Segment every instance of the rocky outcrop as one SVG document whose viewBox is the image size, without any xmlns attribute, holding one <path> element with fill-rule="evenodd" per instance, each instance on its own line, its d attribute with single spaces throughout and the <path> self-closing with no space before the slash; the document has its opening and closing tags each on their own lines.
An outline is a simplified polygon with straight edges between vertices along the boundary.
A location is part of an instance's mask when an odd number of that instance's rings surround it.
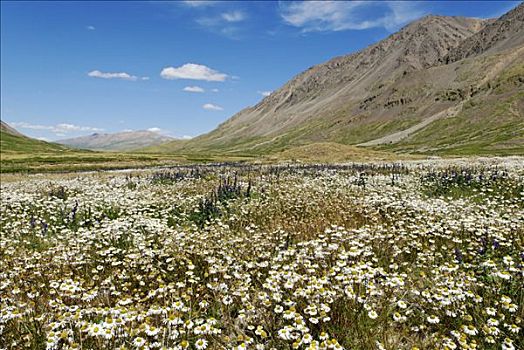
<svg viewBox="0 0 524 350">
<path fill-rule="evenodd" d="M 501 51 L 510 47 L 524 44 L 524 2 L 495 21 L 489 21 L 482 30 L 466 39 L 459 45 L 451 49 L 449 53 L 442 58 L 441 62 L 447 64 L 461 60 L 470 57 L 479 55 L 489 51 Z"/>
</svg>

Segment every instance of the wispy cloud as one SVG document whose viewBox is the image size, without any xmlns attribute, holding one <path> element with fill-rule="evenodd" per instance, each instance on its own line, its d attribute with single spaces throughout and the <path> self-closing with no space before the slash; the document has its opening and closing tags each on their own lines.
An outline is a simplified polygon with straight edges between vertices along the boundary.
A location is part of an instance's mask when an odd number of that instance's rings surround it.
<svg viewBox="0 0 524 350">
<path fill-rule="evenodd" d="M 197 8 L 202 8 L 210 6 L 214 6 L 220 3 L 219 1 L 199 0 L 184 0 L 183 3 L 184 4 L 187 6 Z"/>
<path fill-rule="evenodd" d="M 89 71 L 88 76 L 96 78 L 107 79 L 118 79 L 131 81 L 135 81 L 139 79 L 143 80 L 147 80 L 150 78 L 148 77 L 138 77 L 125 72 L 102 72 L 98 70 L 94 70 L 90 72 Z"/>
<path fill-rule="evenodd" d="M 183 91 L 197 93 L 202 93 L 206 91 L 202 88 L 198 86 L 187 86 L 183 88 Z"/>
<path fill-rule="evenodd" d="M 248 17 L 247 16 L 244 12 L 239 10 L 235 10 L 235 11 L 226 12 L 221 14 L 221 18 L 227 22 L 240 22 L 246 19 Z"/>
<path fill-rule="evenodd" d="M 201 17 L 196 19 L 195 22 L 206 29 L 213 33 L 222 35 L 230 39 L 236 40 L 240 38 L 242 30 L 237 24 L 237 23 L 225 21 L 221 16 L 217 17 Z"/>
<path fill-rule="evenodd" d="M 160 74 L 162 78 L 170 80 L 179 79 L 199 80 L 208 81 L 214 81 L 221 82 L 225 81 L 228 75 L 215 70 L 203 65 L 191 63 L 187 63 L 177 68 L 171 67 L 167 67 L 162 70 Z"/>
<path fill-rule="evenodd" d="M 224 109 L 220 106 L 214 104 L 208 103 L 205 104 L 201 107 L 206 110 L 221 111 Z"/>
<path fill-rule="evenodd" d="M 90 25 L 89 25 L 85 27 L 87 28 L 85 29 L 92 31 L 96 29 L 94 26 Z"/>
<path fill-rule="evenodd" d="M 420 10 L 419 6 L 416 2 L 408 1 L 295 1 L 287 3 L 283 2 L 280 5 L 280 14 L 285 23 L 292 26 L 300 28 L 305 32 L 320 31 L 360 30 L 381 27 L 391 31 L 423 15 L 424 11 Z"/>
<path fill-rule="evenodd" d="M 269 96 L 272 92 L 273 91 L 258 91 L 259 94 L 265 97 Z"/>
<path fill-rule="evenodd" d="M 204 15 L 199 15 L 199 17 L 195 19 L 195 22 L 206 29 L 214 33 L 222 35 L 231 39 L 240 39 L 244 28 L 243 27 L 240 22 L 245 22 L 249 15 L 244 11 L 239 9 L 222 12 L 216 11 L 212 14 L 207 13 Z"/>
<path fill-rule="evenodd" d="M 13 126 L 13 127 L 23 129 L 36 130 L 49 131 L 58 135 L 61 136 L 65 134 L 73 132 L 84 131 L 95 132 L 104 131 L 104 129 L 94 127 L 86 126 L 82 126 L 66 123 L 62 123 L 54 125 L 47 125 L 33 124 L 25 122 L 13 122 L 9 124 Z"/>
<path fill-rule="evenodd" d="M 428 11 L 422 8 L 419 3 L 411 1 L 393 1 L 388 3 L 389 13 L 382 18 L 382 23 L 384 28 L 391 32 L 396 30 L 400 27 L 429 13 Z"/>
</svg>

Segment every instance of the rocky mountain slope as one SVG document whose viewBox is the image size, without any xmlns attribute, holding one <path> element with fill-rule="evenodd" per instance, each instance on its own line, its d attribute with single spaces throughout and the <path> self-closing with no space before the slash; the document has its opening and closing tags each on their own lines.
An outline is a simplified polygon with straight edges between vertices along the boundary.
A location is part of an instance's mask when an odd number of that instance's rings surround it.
<svg viewBox="0 0 524 350">
<path fill-rule="evenodd" d="M 253 107 L 241 111 L 211 132 L 184 143 L 173 143 L 170 151 L 183 152 L 269 153 L 308 144 L 327 142 L 392 149 L 401 151 L 435 153 L 520 153 L 524 148 L 523 108 L 522 104 L 524 87 L 523 17 L 524 5 L 522 4 L 497 20 L 484 20 L 460 17 L 428 16 L 412 23 L 385 39 L 357 53 L 335 58 L 325 63 L 312 67 L 294 78 Z M 444 134 L 440 133 L 441 128 L 448 131 Z"/>
<path fill-rule="evenodd" d="M 105 151 L 128 151 L 161 144 L 173 140 L 173 138 L 159 134 L 158 133 L 146 130 L 134 131 L 105 134 L 96 133 L 86 136 L 67 139 L 56 141 L 58 143 L 75 148 L 82 149 Z"/>
<path fill-rule="evenodd" d="M 488 52 L 499 52 L 509 48 L 520 46 L 524 45 L 524 10 L 522 4 L 499 18 L 499 20 L 487 23 L 480 31 L 464 40 L 458 45 L 450 50 L 441 61 L 448 63 L 455 62 L 459 60 Z"/>
</svg>

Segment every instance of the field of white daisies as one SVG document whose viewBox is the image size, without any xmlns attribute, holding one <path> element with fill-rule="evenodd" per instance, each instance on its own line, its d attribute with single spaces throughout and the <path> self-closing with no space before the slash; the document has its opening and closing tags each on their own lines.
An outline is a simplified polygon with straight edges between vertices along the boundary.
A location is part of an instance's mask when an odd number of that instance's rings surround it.
<svg viewBox="0 0 524 350">
<path fill-rule="evenodd" d="M 406 349 L 524 349 L 524 163 L 522 159 L 467 162 L 453 161 L 433 161 L 398 164 L 370 164 L 290 166 L 208 165 L 123 172 L 20 176 L 1 183 L 0 278 L 0 349 Z"/>
</svg>

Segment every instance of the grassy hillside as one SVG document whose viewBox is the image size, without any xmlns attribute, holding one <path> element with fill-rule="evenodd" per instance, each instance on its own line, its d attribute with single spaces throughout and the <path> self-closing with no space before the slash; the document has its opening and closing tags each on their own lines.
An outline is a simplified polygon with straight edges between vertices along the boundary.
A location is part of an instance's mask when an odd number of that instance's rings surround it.
<svg viewBox="0 0 524 350">
<path fill-rule="evenodd" d="M 524 155 L 524 63 L 519 63 L 510 67 L 502 72 L 498 78 L 482 87 L 484 91 L 465 102 L 460 112 L 455 116 L 434 121 L 425 128 L 397 144 L 380 146 L 376 148 L 383 150 L 446 155 Z"/>
<path fill-rule="evenodd" d="M 0 132 L 0 148 L 2 156 L 7 154 L 30 153 L 63 153 L 72 152 L 72 150 L 64 146 L 53 143 L 38 140 L 23 136 L 19 136 L 9 132 L 7 132 L 2 129 Z"/>
<path fill-rule="evenodd" d="M 491 96 L 484 100 L 474 100 L 459 114 L 455 117 L 438 120 L 411 137 L 395 145 L 385 145 L 377 148 L 382 150 L 399 151 L 428 154 L 451 155 L 524 155 L 524 116 L 522 112 L 524 105 L 524 92 L 511 96 Z M 489 117 L 482 117 L 489 113 Z"/>
</svg>

